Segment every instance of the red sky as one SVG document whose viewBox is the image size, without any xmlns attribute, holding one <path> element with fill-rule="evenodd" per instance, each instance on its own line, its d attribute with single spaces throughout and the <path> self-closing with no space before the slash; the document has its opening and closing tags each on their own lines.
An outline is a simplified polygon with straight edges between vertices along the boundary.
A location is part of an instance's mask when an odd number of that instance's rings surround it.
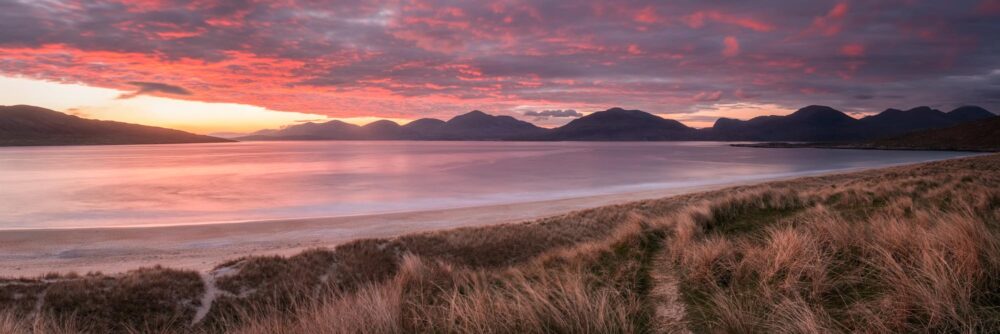
<svg viewBox="0 0 1000 334">
<path fill-rule="evenodd" d="M 167 99 L 227 104 L 178 104 L 178 118 L 222 106 L 242 105 L 223 114 L 234 122 L 265 126 L 305 117 L 414 119 L 424 117 L 447 118 L 476 108 L 555 126 L 585 113 L 617 106 L 648 111 L 704 127 L 720 116 L 741 117 L 786 112 L 808 104 L 825 104 L 849 112 L 864 113 L 923 105 L 945 108 L 974 103 L 996 111 L 1000 106 L 1000 1 L 619 1 L 290 1 L 154 0 L 132 1 L 16 1 L 0 1 L 0 77 L 54 82 L 116 90 L 102 102 L 75 102 L 73 97 L 50 96 L 62 110 L 81 110 L 123 118 L 164 101 L 155 99 L 113 107 L 113 102 L 154 96 Z M 295 113 L 256 123 L 260 111 L 239 111 L 246 108 Z M 0 95 L 0 104 L 24 103 L 11 95 Z M 34 94 L 42 88 L 23 86 L 17 95 Z M 580 112 L 549 112 L 545 110 L 576 110 Z"/>
</svg>

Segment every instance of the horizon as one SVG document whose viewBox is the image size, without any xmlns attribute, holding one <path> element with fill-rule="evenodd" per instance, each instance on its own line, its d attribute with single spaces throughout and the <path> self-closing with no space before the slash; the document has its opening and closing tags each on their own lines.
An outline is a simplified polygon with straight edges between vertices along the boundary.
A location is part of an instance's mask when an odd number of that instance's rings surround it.
<svg viewBox="0 0 1000 334">
<path fill-rule="evenodd" d="M 924 105 L 947 111 L 965 104 L 1000 110 L 1000 68 L 996 68 L 1000 45 L 991 42 L 1000 28 L 1000 1 L 988 0 L 944 4 L 926 1 L 899 3 L 837 1 L 776 5 L 635 2 L 611 5 L 598 2 L 549 4 L 520 3 L 464 4 L 356 2 L 330 9 L 318 4 L 275 4 L 208 1 L 180 7 L 170 2 L 101 1 L 85 4 L 61 2 L 3 4 L 0 19 L 0 105 L 30 104 L 84 117 L 166 127 L 205 134 L 226 132 L 245 133 L 314 121 L 340 120 L 360 126 L 384 118 L 401 124 L 421 118 L 447 119 L 474 110 L 510 116 L 550 129 L 582 116 L 614 106 L 641 110 L 697 128 L 709 127 L 720 117 L 743 119 L 766 115 L 786 115 L 806 105 L 828 105 L 858 118 L 891 108 L 906 109 Z"/>
<path fill-rule="evenodd" d="M 510 116 L 501 114 L 494 114 L 476 109 L 444 119 L 429 117 L 405 120 L 373 117 L 360 117 L 349 119 L 328 118 L 322 119 L 305 120 L 270 128 L 263 128 L 253 129 L 246 132 L 235 132 L 219 131 L 201 134 L 223 138 L 233 139 L 263 131 L 282 130 L 296 125 L 307 124 L 321 124 L 331 122 L 341 122 L 360 127 L 384 121 L 388 121 L 400 126 L 404 126 L 415 121 L 423 119 L 432 119 L 449 122 L 452 118 L 477 112 L 490 116 Z M 762 116 L 787 116 L 802 109 L 810 107 L 821 107 L 830 108 L 856 120 L 870 116 L 874 116 L 890 110 L 905 111 L 922 108 L 929 108 L 935 111 L 947 114 L 960 108 L 970 107 L 975 108 L 981 108 L 996 116 L 996 112 L 974 105 L 963 105 L 947 110 L 942 110 L 925 105 L 916 106 L 908 108 L 886 108 L 880 112 L 864 113 L 846 113 L 834 107 L 821 105 L 808 105 L 780 115 L 770 114 L 764 114 L 753 116 L 753 118 Z M 525 119 L 514 117 L 514 118 L 542 128 L 552 130 L 563 126 L 576 119 L 596 113 L 614 109 L 635 110 L 617 106 L 591 112 L 581 113 L 567 123 L 553 126 L 544 126 Z M 721 116 L 705 126 L 692 126 L 681 121 L 677 121 L 692 129 L 703 130 L 712 128 L 715 122 L 723 118 L 744 121 L 752 120 L 752 118 L 736 118 Z M 675 120 L 660 114 L 651 113 L 641 110 L 637 110 L 668 120 Z M 66 114 L 84 118 L 87 116 L 69 112 L 59 111 Z M 0 107 L 13 107 L 18 105 L 1 106 Z"/>
</svg>

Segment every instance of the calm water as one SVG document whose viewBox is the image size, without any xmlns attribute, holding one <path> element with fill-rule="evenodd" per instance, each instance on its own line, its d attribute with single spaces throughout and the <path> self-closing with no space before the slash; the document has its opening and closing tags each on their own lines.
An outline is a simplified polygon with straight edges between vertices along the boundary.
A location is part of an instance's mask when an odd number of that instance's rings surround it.
<svg viewBox="0 0 1000 334">
<path fill-rule="evenodd" d="M 285 218 L 351 215 L 397 211 L 446 208 L 530 201 L 721 183 L 815 173 L 848 168 L 871 167 L 957 157 L 966 153 L 937 152 L 735 148 L 723 143 L 590 143 L 434 142 L 259 142 L 255 143 L 20 148 L 0 148 L 0 229 L 180 224 Z"/>
</svg>

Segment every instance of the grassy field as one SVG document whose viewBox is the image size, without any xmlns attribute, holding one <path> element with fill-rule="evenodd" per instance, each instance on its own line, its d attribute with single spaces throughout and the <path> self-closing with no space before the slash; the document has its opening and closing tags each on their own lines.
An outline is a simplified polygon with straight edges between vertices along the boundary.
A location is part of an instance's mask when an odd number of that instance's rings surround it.
<svg viewBox="0 0 1000 334">
<path fill-rule="evenodd" d="M 226 262 L 207 274 L 150 267 L 115 276 L 54 274 L 38 278 L 0 280 L 0 333 L 154 332 L 175 333 L 400 333 L 423 332 L 480 333 L 821 332 L 983 332 L 1000 327 L 1000 179 L 1000 154 L 909 166 L 777 182 L 592 209 L 526 223 L 450 230 L 385 239 L 359 240 L 330 249 L 316 249 L 290 257 L 251 257 Z"/>
</svg>

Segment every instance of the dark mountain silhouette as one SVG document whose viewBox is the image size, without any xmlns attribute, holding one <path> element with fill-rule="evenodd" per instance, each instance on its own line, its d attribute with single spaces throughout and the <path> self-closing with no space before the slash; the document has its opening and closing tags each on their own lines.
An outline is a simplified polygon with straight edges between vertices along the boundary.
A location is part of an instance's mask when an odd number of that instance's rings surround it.
<svg viewBox="0 0 1000 334">
<path fill-rule="evenodd" d="M 335 120 L 324 123 L 307 123 L 290 126 L 280 130 L 269 130 L 263 134 L 259 132 L 239 139 L 244 140 L 406 140 L 502 140 L 539 135 L 548 131 L 525 121 L 521 121 L 509 116 L 492 116 L 477 110 L 453 118 L 446 122 L 434 119 L 420 119 L 402 126 L 387 120 L 381 120 L 363 126 L 359 126 Z"/>
<path fill-rule="evenodd" d="M 655 115 L 638 110 L 627 110 L 620 108 L 613 108 L 603 111 L 595 112 L 591 114 L 574 120 L 538 138 L 549 140 L 577 140 L 600 141 L 651 141 L 674 140 L 687 140 L 694 139 L 699 134 L 696 130 L 674 120 L 665 119 Z"/>
<path fill-rule="evenodd" d="M 445 130 L 443 129 L 447 126 L 447 122 L 438 119 L 428 118 L 421 118 L 408 123 L 403 126 L 414 138 L 434 138 L 441 137 L 441 135 Z"/>
<path fill-rule="evenodd" d="M 807 106 L 787 116 L 763 116 L 744 121 L 725 118 L 720 118 L 704 137 L 719 140 L 774 141 L 841 142 L 867 140 L 895 136 L 916 131 L 950 126 L 969 121 L 996 116 L 984 109 L 972 106 L 961 107 L 947 113 L 927 107 L 918 107 L 907 110 L 888 109 L 878 114 L 859 119 L 855 119 L 835 109 L 824 106 Z"/>
<path fill-rule="evenodd" d="M 971 106 L 961 107 L 947 113 L 925 106 L 921 106 L 904 111 L 896 109 L 888 109 L 876 115 L 865 117 L 860 120 L 859 138 L 869 138 L 890 137 L 921 130 L 952 126 L 960 123 L 993 117 L 993 114 L 979 107 Z"/>
<path fill-rule="evenodd" d="M 888 109 L 879 114 L 857 119 L 830 107 L 813 105 L 802 108 L 787 116 L 759 116 L 746 121 L 727 118 L 719 118 L 712 128 L 694 129 L 674 120 L 666 119 L 643 111 L 613 108 L 576 119 L 561 127 L 553 129 L 544 129 L 509 116 L 493 116 L 480 111 L 473 111 L 445 121 L 427 118 L 417 120 L 401 126 L 388 120 L 377 121 L 362 127 L 338 121 L 294 125 L 280 130 L 262 130 L 240 140 L 505 140 L 626 141 L 701 140 L 746 141 L 849 142 L 857 142 L 899 135 L 921 130 L 946 127 L 964 122 L 992 117 L 992 113 L 976 106 L 965 106 L 946 113 L 927 107 L 919 107 L 906 110 Z"/>
<path fill-rule="evenodd" d="M 536 136 L 548 131 L 528 122 L 522 121 L 509 116 L 493 116 L 477 110 L 468 113 L 457 116 L 447 121 L 445 125 L 441 128 L 440 137 L 435 139 L 448 139 L 497 140 Z"/>
<path fill-rule="evenodd" d="M 231 142 L 231 140 L 195 134 L 177 130 L 119 122 L 86 119 L 39 107 L 23 105 L 0 106 L 0 146 L 70 145 L 155 144 Z"/>
<path fill-rule="evenodd" d="M 386 120 L 380 120 L 368 124 L 360 128 L 360 135 L 364 138 L 375 138 L 389 140 L 396 140 L 407 139 L 411 137 L 408 130 L 402 127 L 398 124 L 392 121 Z"/>
<path fill-rule="evenodd" d="M 948 117 L 953 121 L 960 123 L 983 119 L 988 119 L 997 116 L 983 108 L 976 106 L 962 106 L 947 113 Z"/>
<path fill-rule="evenodd" d="M 759 116 L 746 121 L 724 118 L 719 118 L 712 128 L 707 129 L 705 137 L 717 140 L 787 141 L 833 141 L 850 139 L 856 135 L 858 120 L 851 117 L 835 109 L 825 106 L 812 105 L 800 109 L 788 116 Z"/>
</svg>

